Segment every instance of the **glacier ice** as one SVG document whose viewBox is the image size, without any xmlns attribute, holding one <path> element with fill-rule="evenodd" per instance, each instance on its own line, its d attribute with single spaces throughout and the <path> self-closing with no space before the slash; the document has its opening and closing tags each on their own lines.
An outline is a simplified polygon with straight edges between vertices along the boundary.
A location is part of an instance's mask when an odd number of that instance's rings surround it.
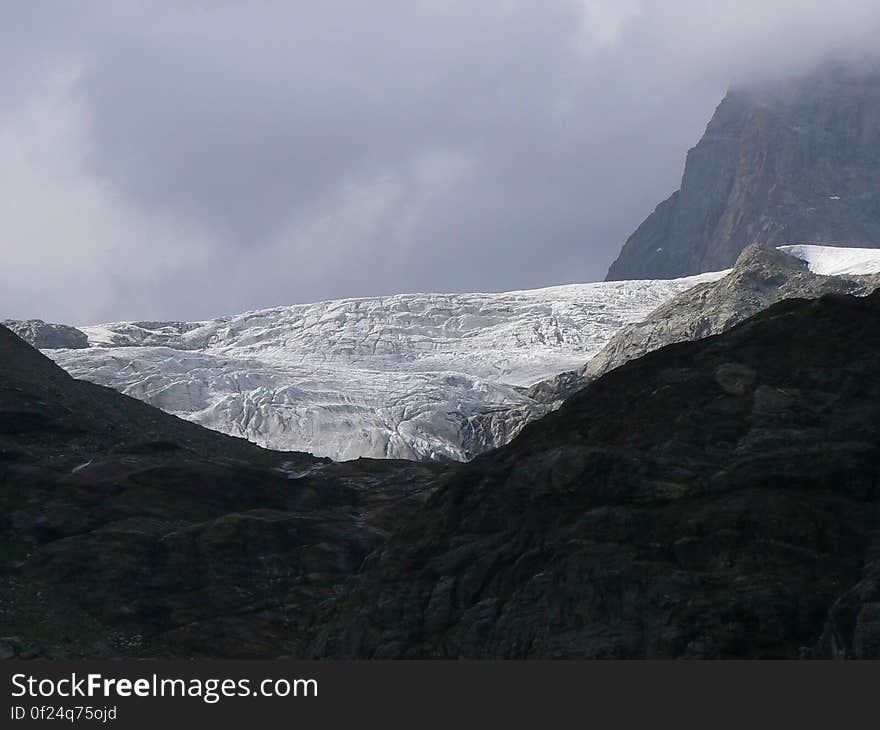
<svg viewBox="0 0 880 730">
<path fill-rule="evenodd" d="M 306 451 L 341 461 L 361 457 L 464 460 L 509 441 L 526 422 L 547 412 L 548 406 L 528 398 L 523 388 L 565 370 L 580 368 L 622 325 L 640 320 L 662 302 L 699 282 L 718 279 L 723 271 L 680 279 L 590 283 L 502 293 L 412 294 L 340 300 L 280 307 L 198 322 L 122 322 L 80 328 L 89 336 L 90 348 L 45 352 L 72 375 L 111 387 L 202 425 L 276 449 Z"/>
<path fill-rule="evenodd" d="M 588 283 L 502 293 L 412 294 L 339 300 L 274 308 L 198 322 L 122 322 L 80 328 L 89 336 L 89 349 L 44 351 L 74 376 L 107 385 L 180 416 L 274 449 L 306 451 L 341 461 L 361 457 L 464 460 L 507 442 L 528 422 L 552 408 L 529 397 L 524 388 L 562 372 L 581 368 L 624 325 L 642 320 L 657 306 L 698 283 L 717 280 L 727 273 L 722 271 L 679 279 Z M 880 271 L 880 250 L 802 245 L 781 248 L 805 261 L 816 274 L 866 274 Z"/>
</svg>

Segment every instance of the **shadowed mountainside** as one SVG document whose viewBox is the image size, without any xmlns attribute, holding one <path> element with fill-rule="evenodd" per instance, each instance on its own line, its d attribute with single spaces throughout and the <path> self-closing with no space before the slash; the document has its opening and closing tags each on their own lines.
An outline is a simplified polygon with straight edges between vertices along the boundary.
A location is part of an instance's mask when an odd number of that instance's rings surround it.
<svg viewBox="0 0 880 730">
<path fill-rule="evenodd" d="M 4 327 L 0 331 L 0 658 L 165 656 L 268 657 L 298 653 L 304 630 L 314 622 L 316 608 L 420 500 L 443 466 L 388 461 L 335 464 L 300 453 L 272 452 L 175 417 L 110 389 L 74 379 Z"/>
<path fill-rule="evenodd" d="M 121 657 L 125 656 L 238 657 L 876 657 L 880 656 L 880 382 L 880 295 L 782 301 L 721 335 L 662 348 L 605 374 L 546 418 L 528 425 L 511 444 L 461 466 L 366 460 L 335 465 L 304 455 L 266 451 L 175 418 L 106 388 L 74 380 L 4 328 L 0 332 L 0 654 L 7 657 Z"/>
<path fill-rule="evenodd" d="M 454 474 L 413 519 L 369 559 L 336 606 L 336 618 L 315 632 L 313 656 L 405 658 L 716 657 L 880 656 L 880 421 L 880 293 L 863 298 L 836 295 L 779 303 L 721 335 L 665 347 L 610 372 L 565 402 L 558 411 L 526 427 L 510 445 L 479 458 Z"/>
</svg>

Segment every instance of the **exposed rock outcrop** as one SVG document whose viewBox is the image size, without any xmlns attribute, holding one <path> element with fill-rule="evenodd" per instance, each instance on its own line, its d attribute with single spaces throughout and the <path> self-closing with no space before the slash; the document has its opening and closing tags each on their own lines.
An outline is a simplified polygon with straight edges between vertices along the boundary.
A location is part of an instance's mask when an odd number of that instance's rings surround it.
<svg viewBox="0 0 880 730">
<path fill-rule="evenodd" d="M 824 276 L 812 273 L 804 261 L 773 248 L 751 245 L 740 254 L 732 271 L 721 280 L 698 285 L 661 305 L 641 322 L 624 326 L 581 371 L 582 384 L 649 352 L 672 343 L 699 339 L 721 333 L 780 300 L 794 298 L 816 298 L 826 294 L 848 294 L 864 296 L 880 285 L 880 274 L 839 276 Z"/>
<path fill-rule="evenodd" d="M 608 273 L 608 280 L 675 277 L 728 268 L 750 242 L 778 246 L 793 242 L 880 247 L 880 67 L 854 68 L 838 65 L 826 65 L 800 78 L 735 88 L 722 100 L 699 143 L 688 154 L 680 190 L 659 205 L 627 241 Z"/>
<path fill-rule="evenodd" d="M 88 337 L 85 333 L 69 325 L 47 323 L 39 319 L 30 320 L 5 320 L 0 323 L 34 347 L 40 349 L 83 349 L 89 347 Z"/>
</svg>

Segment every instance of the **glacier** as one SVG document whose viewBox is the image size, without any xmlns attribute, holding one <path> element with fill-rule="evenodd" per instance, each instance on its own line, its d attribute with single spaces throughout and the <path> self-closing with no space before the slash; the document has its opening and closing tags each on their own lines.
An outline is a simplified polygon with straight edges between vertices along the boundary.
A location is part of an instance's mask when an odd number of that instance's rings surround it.
<svg viewBox="0 0 880 730">
<path fill-rule="evenodd" d="M 500 293 L 413 294 L 347 299 L 279 307 L 197 322 L 120 322 L 79 328 L 90 338 L 88 349 L 44 351 L 73 376 L 108 386 L 179 416 L 273 449 L 308 452 L 342 461 L 361 457 L 447 460 L 465 460 L 510 441 L 526 423 L 553 408 L 526 395 L 525 387 L 561 372 L 582 367 L 623 325 L 640 320 L 658 305 L 698 283 L 721 278 L 723 271 L 679 279 L 588 283 Z"/>
<path fill-rule="evenodd" d="M 526 387 L 566 371 L 581 369 L 623 326 L 643 320 L 652 310 L 691 287 L 723 278 L 728 270 L 671 280 L 645 280 L 575 284 L 501 293 L 413 294 L 346 299 L 279 307 L 197 322 L 120 322 L 79 328 L 88 336 L 89 348 L 43 351 L 74 376 L 105 385 L 203 425 L 277 450 L 304 451 L 342 461 L 364 457 L 466 461 L 513 438 L 527 422 L 543 415 L 555 406 L 530 397 Z M 818 275 L 880 273 L 880 249 L 793 245 L 780 248 L 804 261 Z"/>
</svg>

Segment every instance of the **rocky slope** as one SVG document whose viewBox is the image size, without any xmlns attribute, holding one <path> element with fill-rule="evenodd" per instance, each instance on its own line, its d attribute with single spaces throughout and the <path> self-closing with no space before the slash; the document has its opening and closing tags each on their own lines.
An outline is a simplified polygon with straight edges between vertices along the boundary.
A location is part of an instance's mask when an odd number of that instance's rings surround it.
<svg viewBox="0 0 880 730">
<path fill-rule="evenodd" d="M 790 298 L 813 298 L 832 293 L 864 296 L 880 285 L 880 250 L 874 257 L 846 267 L 842 262 L 849 252 L 862 252 L 858 249 L 837 249 L 834 256 L 824 257 L 827 247 L 811 247 L 809 251 L 801 247 L 776 249 L 753 245 L 742 252 L 731 272 L 718 281 L 698 285 L 660 306 L 643 321 L 625 326 L 609 342 L 579 373 L 587 381 L 646 353 L 672 343 L 698 339 L 723 332 L 776 302 Z M 812 271 L 818 265 L 833 270 L 849 268 L 862 273 L 854 274 L 822 275 Z M 793 253 L 815 260 L 818 264 L 809 263 Z M 879 273 L 865 273 L 873 270 Z"/>
<path fill-rule="evenodd" d="M 826 65 L 800 78 L 733 89 L 720 104 L 699 143 L 688 153 L 681 188 L 659 205 L 626 242 L 617 260 L 610 266 L 608 280 L 676 277 L 728 268 L 747 245 L 757 243 L 778 246 L 794 242 L 877 247 L 880 242 L 880 69 Z"/>
<path fill-rule="evenodd" d="M 837 295 L 780 302 L 721 335 L 665 347 L 613 370 L 567 401 L 558 411 L 526 427 L 512 443 L 451 472 L 425 506 L 366 562 L 361 573 L 333 603 L 329 622 L 316 628 L 311 650 L 313 656 L 487 658 L 630 657 L 880 657 L 880 448 L 880 293 L 861 298 Z"/>
<path fill-rule="evenodd" d="M 333 465 L 305 454 L 272 452 L 184 421 L 113 390 L 74 379 L 5 328 L 0 326 L 0 658 L 165 656 L 266 657 L 299 653 L 305 631 L 315 620 L 317 608 L 425 495 L 445 466 L 387 461 Z"/>
<path fill-rule="evenodd" d="M 621 326 L 641 319 L 661 302 L 697 283 L 718 277 L 711 274 L 692 279 L 582 284 L 496 294 L 414 294 L 333 301 L 284 307 L 201 322 L 131 322 L 83 328 L 93 346 L 84 350 L 53 350 L 46 353 L 73 375 L 106 385 L 197 423 L 271 448 L 301 450 L 340 460 L 368 457 L 446 460 L 464 460 L 510 440 L 526 422 L 547 413 L 547 406 L 524 393 L 522 387 L 564 370 L 582 366 Z"/>
</svg>

